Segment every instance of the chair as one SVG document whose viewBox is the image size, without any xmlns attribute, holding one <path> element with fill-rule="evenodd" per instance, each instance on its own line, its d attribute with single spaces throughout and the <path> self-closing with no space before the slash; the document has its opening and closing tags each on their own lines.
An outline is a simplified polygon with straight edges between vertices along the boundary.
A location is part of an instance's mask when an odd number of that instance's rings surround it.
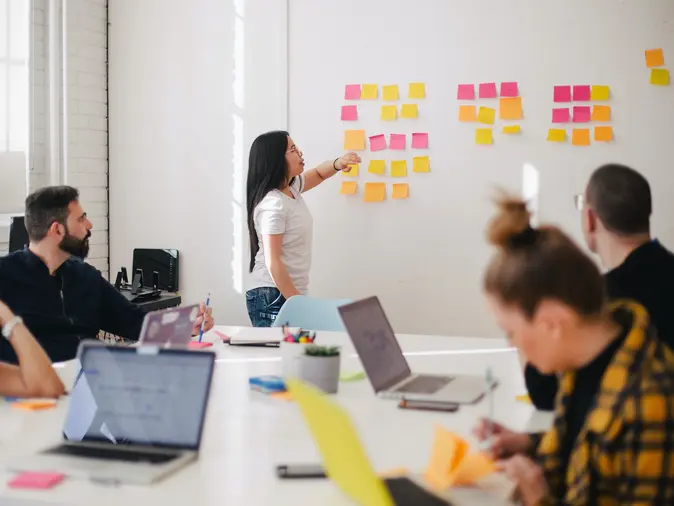
<svg viewBox="0 0 674 506">
<path fill-rule="evenodd" d="M 346 331 L 337 308 L 342 305 L 353 302 L 349 299 L 323 299 L 307 297 L 308 296 L 297 295 L 286 301 L 275 320 L 273 327 L 281 327 L 287 323 L 293 327 L 301 327 L 302 329 L 318 331 Z"/>
<path fill-rule="evenodd" d="M 9 252 L 19 251 L 24 249 L 29 244 L 29 240 L 23 216 L 13 216 L 10 221 L 9 244 Z"/>
</svg>

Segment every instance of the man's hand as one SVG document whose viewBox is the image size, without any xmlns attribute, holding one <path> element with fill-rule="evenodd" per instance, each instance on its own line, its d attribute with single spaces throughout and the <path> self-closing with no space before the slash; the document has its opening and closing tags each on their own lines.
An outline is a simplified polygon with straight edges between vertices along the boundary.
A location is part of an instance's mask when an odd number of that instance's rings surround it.
<svg viewBox="0 0 674 506">
<path fill-rule="evenodd" d="M 518 455 L 504 462 L 503 467 L 508 477 L 517 487 L 516 495 L 523 506 L 536 506 L 542 502 L 549 493 L 548 486 L 542 468 L 536 464 L 530 459 L 521 455 Z"/>
<path fill-rule="evenodd" d="M 207 313 L 205 303 L 201 303 L 199 307 L 198 315 L 193 328 L 193 336 L 197 336 L 200 334 L 202 321 L 204 321 L 205 316 L 204 333 L 212 329 L 214 325 L 214 320 L 212 316 L 212 308 L 209 307 Z"/>
<path fill-rule="evenodd" d="M 495 422 L 481 419 L 473 432 L 477 439 L 481 442 L 487 440 L 491 435 L 492 441 L 489 449 L 494 459 L 499 459 L 508 458 L 518 454 L 526 453 L 530 449 L 531 441 L 528 434 L 514 432 Z"/>
</svg>

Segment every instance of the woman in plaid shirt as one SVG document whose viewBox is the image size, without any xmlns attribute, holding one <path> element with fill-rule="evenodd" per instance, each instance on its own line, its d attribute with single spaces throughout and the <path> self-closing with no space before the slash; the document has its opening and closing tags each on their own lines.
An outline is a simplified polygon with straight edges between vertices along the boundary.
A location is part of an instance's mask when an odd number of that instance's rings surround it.
<svg viewBox="0 0 674 506">
<path fill-rule="evenodd" d="M 530 216 L 523 201 L 504 197 L 497 201 L 499 212 L 489 225 L 488 238 L 498 249 L 486 272 L 484 287 L 489 305 L 499 325 L 530 362 L 543 373 L 561 375 L 553 428 L 546 434 L 517 434 L 497 424 L 479 423 L 475 434 L 483 440 L 491 434 L 491 448 L 495 457 L 503 460 L 505 471 L 516 484 L 520 500 L 526 505 L 562 504 L 567 505 L 674 505 L 674 354 L 655 337 L 644 307 L 629 301 L 607 305 L 603 281 L 597 267 L 568 236 L 555 227 L 531 228 L 529 221 Z"/>
</svg>

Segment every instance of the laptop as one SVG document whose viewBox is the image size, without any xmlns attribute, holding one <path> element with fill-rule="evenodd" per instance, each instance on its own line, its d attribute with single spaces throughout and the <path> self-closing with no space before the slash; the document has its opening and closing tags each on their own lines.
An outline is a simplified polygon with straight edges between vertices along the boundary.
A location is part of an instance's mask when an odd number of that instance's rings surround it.
<svg viewBox="0 0 674 506">
<path fill-rule="evenodd" d="M 153 347 L 122 347 L 93 342 L 82 342 L 78 353 L 80 368 L 70 395 L 68 410 L 62 432 L 63 442 L 39 453 L 11 463 L 11 469 L 17 471 L 57 471 L 67 475 L 104 483 L 151 484 L 186 466 L 197 458 L 201 442 L 215 360 L 215 353 Z"/>
<path fill-rule="evenodd" d="M 170 347 L 187 347 L 192 339 L 192 333 L 194 325 L 198 316 L 199 305 L 190 305 L 192 306 L 179 307 L 147 313 L 144 319 L 139 338 L 139 345 L 152 345 Z"/>
<path fill-rule="evenodd" d="M 487 383 L 484 377 L 466 375 L 435 375 L 413 374 L 404 356 L 388 319 L 377 297 L 372 297 L 339 307 L 339 312 L 368 377 L 377 395 L 384 398 L 449 402 L 460 404 L 471 404 L 477 402 L 486 392 Z"/>
</svg>

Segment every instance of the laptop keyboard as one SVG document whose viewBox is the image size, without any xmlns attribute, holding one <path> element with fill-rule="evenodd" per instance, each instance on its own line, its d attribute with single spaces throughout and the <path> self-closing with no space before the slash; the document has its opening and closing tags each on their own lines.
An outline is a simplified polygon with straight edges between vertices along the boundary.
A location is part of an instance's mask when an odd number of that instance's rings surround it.
<svg viewBox="0 0 674 506">
<path fill-rule="evenodd" d="M 47 454 L 54 455 L 64 455 L 97 459 L 138 463 L 162 464 L 173 460 L 177 458 L 178 454 L 163 454 L 133 450 L 123 450 L 112 448 L 62 445 L 44 452 Z"/>
<path fill-rule="evenodd" d="M 393 478 L 384 480 L 385 483 L 396 506 L 450 506 L 452 504 L 430 493 L 409 479 L 402 476 L 402 478 Z"/>
<path fill-rule="evenodd" d="M 426 376 L 420 375 L 407 383 L 397 388 L 396 392 L 408 393 L 431 394 L 436 392 L 453 380 L 453 378 L 448 376 Z"/>
</svg>

